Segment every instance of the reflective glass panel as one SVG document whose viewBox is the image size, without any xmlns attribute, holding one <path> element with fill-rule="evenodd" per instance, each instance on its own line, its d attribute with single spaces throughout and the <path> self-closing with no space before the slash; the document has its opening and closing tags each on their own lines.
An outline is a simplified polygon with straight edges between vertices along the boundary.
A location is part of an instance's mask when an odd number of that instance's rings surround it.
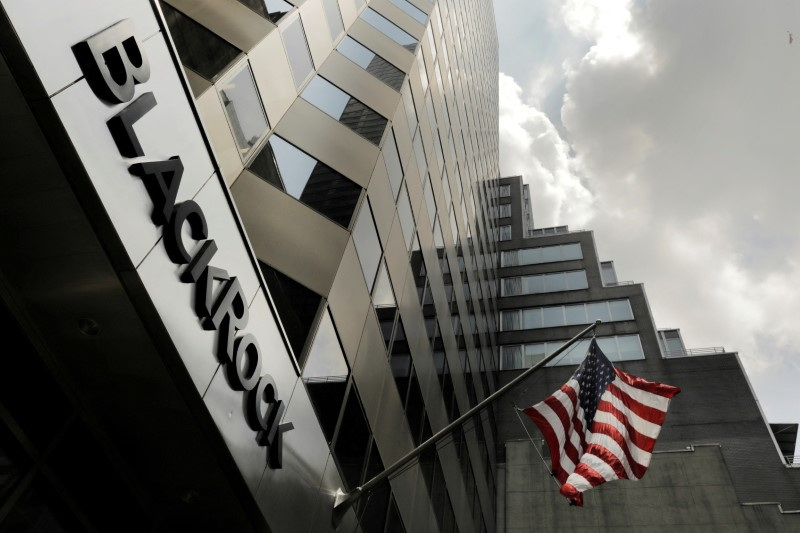
<svg viewBox="0 0 800 533">
<path fill-rule="evenodd" d="M 416 161 L 420 177 L 422 180 L 427 173 L 427 162 L 424 148 L 422 142 L 421 135 L 418 129 L 412 143 L 414 151 Z"/>
<path fill-rule="evenodd" d="M 253 173 L 346 228 L 348 227 L 362 190 L 357 184 L 320 162 L 276 135 L 272 135 L 259 153 L 253 160 L 249 168 Z"/>
<path fill-rule="evenodd" d="M 525 309 L 522 311 L 523 319 L 523 328 L 528 329 L 543 327 L 542 326 L 543 321 L 541 309 Z"/>
<path fill-rule="evenodd" d="M 432 183 L 429 175 L 425 183 L 424 196 L 426 205 L 431 223 L 435 219 L 436 213 L 436 205 L 432 188 Z"/>
<path fill-rule="evenodd" d="M 367 200 L 363 205 L 353 228 L 352 234 L 368 290 L 371 292 L 380 261 L 382 250 L 373 219 L 369 202 Z"/>
<path fill-rule="evenodd" d="M 397 148 L 393 128 L 390 128 L 382 151 L 384 161 L 387 171 L 394 199 L 398 199 L 397 198 L 404 175 Z"/>
<path fill-rule="evenodd" d="M 399 91 L 403 84 L 405 73 L 349 36 L 345 36 L 336 48 L 339 52 L 375 77 L 394 89 Z"/>
<path fill-rule="evenodd" d="M 630 305 L 629 300 L 613 300 L 608 302 L 612 320 L 618 321 L 623 320 L 632 320 L 633 316 Z"/>
<path fill-rule="evenodd" d="M 586 312 L 585 307 L 582 303 L 578 305 L 571 305 L 565 306 L 566 324 L 568 325 L 583 324 L 587 323 Z"/>
<path fill-rule="evenodd" d="M 556 307 L 546 307 L 542 309 L 543 315 L 543 321 L 542 323 L 543 327 L 552 327 L 564 325 L 564 315 L 563 308 L 560 306 Z"/>
<path fill-rule="evenodd" d="M 299 16 L 281 28 L 282 33 L 294 80 L 296 87 L 299 87 L 306 80 L 313 70 L 313 64 L 307 43 L 302 23 Z"/>
<path fill-rule="evenodd" d="M 566 283 L 568 290 L 584 289 L 588 287 L 588 285 L 585 271 L 581 270 L 577 271 L 565 272 Z"/>
<path fill-rule="evenodd" d="M 412 212 L 406 188 L 402 186 L 397 205 L 398 215 L 399 217 L 404 238 L 407 249 L 410 251 L 415 234 L 415 226 Z"/>
<path fill-rule="evenodd" d="M 608 306 L 606 302 L 595 302 L 586 304 L 588 322 L 592 322 L 598 319 L 604 322 L 610 321 L 611 318 L 609 313 Z"/>
<path fill-rule="evenodd" d="M 249 63 L 234 76 L 219 85 L 219 94 L 241 158 L 245 160 L 253 148 L 266 133 L 269 127 L 265 113 L 253 79 Z"/>
<path fill-rule="evenodd" d="M 421 10 L 406 0 L 389 0 L 404 12 L 413 18 L 418 22 L 424 25 L 427 21 L 427 15 Z"/>
<path fill-rule="evenodd" d="M 283 0 L 238 0 L 243 4 L 247 6 L 254 11 L 263 17 L 275 23 L 294 7 L 293 5 Z"/>
<path fill-rule="evenodd" d="M 344 30 L 343 24 L 339 7 L 337 0 L 323 0 L 323 5 L 328 23 L 332 39 L 335 41 Z"/>
<path fill-rule="evenodd" d="M 361 13 L 361 18 L 365 21 L 408 50 L 413 52 L 417 44 L 417 40 L 406 32 L 372 9 L 368 8 Z"/>
<path fill-rule="evenodd" d="M 413 136 L 417 126 L 417 116 L 413 96 L 410 88 L 410 84 L 407 82 L 403 85 L 403 89 L 401 93 L 407 120 L 408 120 L 410 134 Z"/>
<path fill-rule="evenodd" d="M 350 491 L 359 485 L 362 478 L 363 467 L 367 456 L 367 450 L 371 434 L 359 400 L 355 392 L 355 387 L 353 383 L 349 393 L 333 452 L 346 486 Z"/>
</svg>

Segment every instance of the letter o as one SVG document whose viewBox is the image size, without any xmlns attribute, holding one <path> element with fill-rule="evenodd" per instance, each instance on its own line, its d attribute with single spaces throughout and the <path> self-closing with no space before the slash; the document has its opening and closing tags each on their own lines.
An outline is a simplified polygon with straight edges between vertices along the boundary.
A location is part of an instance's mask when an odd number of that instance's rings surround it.
<svg viewBox="0 0 800 533">
<path fill-rule="evenodd" d="M 278 394 L 277 387 L 273 378 L 269 374 L 265 374 L 260 377 L 256 387 L 249 391 L 247 401 L 247 420 L 252 430 L 259 431 L 268 431 L 272 421 L 278 409 Z M 266 413 L 262 413 L 261 406 L 262 401 L 269 405 Z"/>
</svg>

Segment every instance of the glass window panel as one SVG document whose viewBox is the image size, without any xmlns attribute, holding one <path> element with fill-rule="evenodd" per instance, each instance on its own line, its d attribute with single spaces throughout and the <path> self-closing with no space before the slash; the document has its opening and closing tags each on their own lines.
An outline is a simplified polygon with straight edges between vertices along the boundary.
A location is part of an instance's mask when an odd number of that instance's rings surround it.
<svg viewBox="0 0 800 533">
<path fill-rule="evenodd" d="M 565 277 L 564 273 L 553 273 L 551 274 L 546 274 L 543 276 L 544 280 L 544 292 L 556 292 L 566 290 L 567 286 Z"/>
<path fill-rule="evenodd" d="M 335 41 L 344 30 L 343 24 L 339 7 L 337 0 L 323 0 L 323 5 L 328 23 L 332 39 Z"/>
<path fill-rule="evenodd" d="M 599 319 L 605 322 L 610 321 L 611 318 L 608 310 L 608 306 L 606 302 L 594 302 L 586 304 L 588 322 L 592 322 Z"/>
<path fill-rule="evenodd" d="M 238 0 L 243 4 L 247 6 L 254 11 L 263 17 L 275 23 L 294 7 L 293 5 L 283 0 Z"/>
<path fill-rule="evenodd" d="M 521 294 L 535 294 L 544 292 L 545 289 L 544 278 L 546 276 L 538 275 L 536 276 L 526 276 L 521 278 L 522 284 L 522 289 Z"/>
<path fill-rule="evenodd" d="M 510 311 L 501 311 L 501 325 L 502 331 L 514 331 L 520 329 L 520 312 L 517 310 Z"/>
<path fill-rule="evenodd" d="M 542 262 L 542 248 L 532 248 L 528 249 L 524 249 L 520 251 L 522 256 L 520 263 L 524 265 L 531 264 L 537 264 Z"/>
<path fill-rule="evenodd" d="M 266 133 L 269 127 L 265 113 L 253 79 L 249 62 L 242 70 L 219 86 L 219 94 L 241 158 L 245 160 L 253 148 Z"/>
<path fill-rule="evenodd" d="M 500 186 L 499 187 L 499 197 L 509 197 L 511 194 L 510 189 L 510 185 L 502 185 Z"/>
<path fill-rule="evenodd" d="M 581 247 L 579 243 L 574 243 L 568 244 L 561 245 L 562 256 L 562 260 L 571 260 L 582 259 L 582 254 Z"/>
<path fill-rule="evenodd" d="M 405 73 L 355 40 L 346 35 L 337 47 L 338 51 L 375 77 L 394 89 L 399 91 L 403 84 Z M 326 0 L 333 3 L 336 0 Z"/>
<path fill-rule="evenodd" d="M 616 337 L 606 337 L 602 338 L 597 338 L 598 345 L 603 353 L 612 361 L 619 360 L 619 356 Z"/>
<path fill-rule="evenodd" d="M 368 8 L 361 13 L 361 18 L 365 21 L 408 50 L 413 52 L 417 44 L 417 40 L 406 32 L 372 9 Z"/>
<path fill-rule="evenodd" d="M 627 320 L 633 320 L 633 316 L 629 301 L 630 300 L 625 299 L 623 300 L 613 300 L 608 302 L 610 309 L 611 319 L 616 321 Z"/>
<path fill-rule="evenodd" d="M 254 159 L 249 168 L 257 175 L 266 181 L 280 188 L 292 196 L 341 225 L 348 228 L 362 189 L 358 185 L 332 169 L 316 160 L 276 135 L 272 135 L 260 152 Z"/>
<path fill-rule="evenodd" d="M 369 202 L 365 201 L 357 218 L 352 232 L 357 254 L 359 258 L 366 283 L 369 291 L 371 291 L 379 265 L 382 252 L 380 243 L 374 223 Z"/>
<path fill-rule="evenodd" d="M 517 295 L 522 293 L 522 278 L 518 277 L 513 278 L 502 278 L 502 296 L 510 296 Z"/>
<path fill-rule="evenodd" d="M 454 209 L 451 203 L 449 211 L 449 219 L 451 228 L 452 236 L 454 244 L 458 245 L 459 241 L 458 236 L 458 226 L 456 220 Z"/>
<path fill-rule="evenodd" d="M 403 85 L 403 89 L 401 93 L 402 99 L 408 122 L 410 135 L 414 135 L 418 123 L 413 96 L 410 88 L 410 84 L 407 82 Z"/>
<path fill-rule="evenodd" d="M 381 261 L 373 292 L 373 305 L 376 307 L 396 307 L 396 303 L 392 288 L 389 274 L 384 261 Z"/>
<path fill-rule="evenodd" d="M 328 310 L 326 310 L 323 315 L 311 348 L 302 376 L 321 426 L 328 442 L 332 440 L 335 427 L 345 394 L 349 369 Z"/>
<path fill-rule="evenodd" d="M 267 284 L 273 301 L 298 363 L 302 367 L 304 362 L 303 355 L 305 345 L 313 326 L 322 297 L 284 274 L 263 263 L 259 262 L 262 273 Z"/>
<path fill-rule="evenodd" d="M 220 37 L 192 19 L 165 3 L 161 3 L 161 7 L 179 56 L 183 64 L 207 80 L 213 81 L 221 73 L 240 55 L 241 51 Z"/>
<path fill-rule="evenodd" d="M 433 188 L 432 183 L 429 175 L 426 180 L 424 192 L 424 196 L 429 216 L 429 220 L 432 222 L 435 218 L 436 214 L 436 205 L 432 188 Z"/>
<path fill-rule="evenodd" d="M 501 266 L 507 267 L 508 266 L 515 266 L 519 264 L 519 260 L 518 258 L 519 254 L 519 250 L 501 251 Z"/>
<path fill-rule="evenodd" d="M 320 76 L 316 76 L 312 80 L 301 94 L 303 98 L 336 120 L 340 120 L 351 97 L 346 93 Z"/>
<path fill-rule="evenodd" d="M 417 54 L 417 64 L 421 82 L 423 94 L 427 92 L 428 87 L 429 83 L 427 73 L 425 59 L 422 49 L 421 48 Z"/>
<path fill-rule="evenodd" d="M 586 274 L 584 270 L 565 272 L 566 284 L 568 290 L 584 289 L 588 287 L 587 281 Z"/>
<path fill-rule="evenodd" d="M 390 0 L 393 4 L 399 8 L 404 12 L 413 18 L 418 22 L 424 25 L 427 21 L 427 15 L 421 10 L 406 0 Z"/>
<path fill-rule="evenodd" d="M 353 384 L 350 389 L 341 423 L 336 439 L 336 443 L 333 449 L 333 453 L 339 467 L 344 483 L 350 491 L 360 484 L 363 469 L 370 437 L 370 430 L 359 401 Z"/>
<path fill-rule="evenodd" d="M 542 321 L 543 321 L 541 309 L 525 309 L 522 311 L 523 319 L 523 329 L 529 329 L 538 328 L 542 327 Z"/>
<path fill-rule="evenodd" d="M 556 306 L 554 307 L 548 307 L 542 308 L 543 316 L 543 327 L 553 327 L 565 325 L 564 310 L 562 306 Z"/>
<path fill-rule="evenodd" d="M 509 204 L 504 204 L 499 206 L 499 216 L 500 218 L 504 218 L 511 217 L 511 205 Z"/>
<path fill-rule="evenodd" d="M 427 173 L 427 162 L 424 148 L 422 142 L 421 135 L 418 129 L 417 133 L 414 138 L 412 143 L 414 151 L 416 163 L 417 165 L 420 177 L 422 180 Z"/>
<path fill-rule="evenodd" d="M 512 230 L 510 225 L 499 226 L 499 240 L 504 241 L 511 240 L 512 236 Z"/>
<path fill-rule="evenodd" d="M 644 357 L 643 351 L 641 345 L 640 339 L 638 335 L 626 335 L 624 336 L 618 336 L 617 338 L 619 350 L 619 356 L 620 360 L 628 360 L 643 359 Z"/>
<path fill-rule="evenodd" d="M 398 199 L 397 208 L 402 230 L 404 237 L 407 250 L 410 251 L 415 233 L 415 225 L 409 199 L 406 188 L 402 186 L 399 198 Z"/>
<path fill-rule="evenodd" d="M 545 247 L 541 248 L 542 256 L 542 262 L 553 262 L 561 260 L 561 251 L 559 246 L 552 246 L 550 247 Z"/>
<path fill-rule="evenodd" d="M 307 43 L 302 23 L 298 15 L 296 18 L 285 25 L 282 29 L 282 34 L 294 80 L 296 87 L 300 87 L 313 71 L 313 64 Z"/>
<path fill-rule="evenodd" d="M 404 175 L 397 148 L 393 128 L 390 128 L 383 149 L 383 156 L 393 194 L 393 198 L 397 199 Z"/>
<path fill-rule="evenodd" d="M 439 222 L 438 215 L 435 221 L 433 230 L 434 242 L 435 246 L 438 250 L 444 248 L 443 236 Z"/>
<path fill-rule="evenodd" d="M 523 367 L 527 368 L 543 360 L 546 354 L 551 352 L 545 350 L 547 347 L 545 343 L 536 343 L 532 344 L 526 344 L 524 347 L 524 354 Z"/>
<path fill-rule="evenodd" d="M 578 305 L 571 305 L 565 306 L 566 324 L 569 325 L 584 324 L 588 323 L 585 306 L 583 303 Z"/>
</svg>

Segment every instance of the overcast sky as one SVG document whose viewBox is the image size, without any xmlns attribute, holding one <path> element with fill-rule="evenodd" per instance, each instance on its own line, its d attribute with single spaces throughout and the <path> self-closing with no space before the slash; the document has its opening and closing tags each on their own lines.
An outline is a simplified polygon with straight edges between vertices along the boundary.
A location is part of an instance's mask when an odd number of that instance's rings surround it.
<svg viewBox="0 0 800 533">
<path fill-rule="evenodd" d="M 769 422 L 800 422 L 800 143 L 800 3 L 796 1 L 754 1 L 498 0 L 494 1 L 500 44 L 500 163 L 502 175 L 522 174 L 531 187 L 535 226 L 563 225 L 594 230 L 600 260 L 614 260 L 619 279 L 644 283 L 657 327 L 680 327 L 687 348 L 719 346 L 738 352 Z"/>
</svg>

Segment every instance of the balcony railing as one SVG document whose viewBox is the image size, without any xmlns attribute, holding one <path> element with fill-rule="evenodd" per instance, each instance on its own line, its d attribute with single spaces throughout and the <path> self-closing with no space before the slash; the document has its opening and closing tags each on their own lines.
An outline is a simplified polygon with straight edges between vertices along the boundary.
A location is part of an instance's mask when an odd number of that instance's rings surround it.
<svg viewBox="0 0 800 533">
<path fill-rule="evenodd" d="M 731 353 L 723 347 L 718 346 L 716 347 L 711 347 L 690 349 L 665 351 L 664 355 L 667 358 L 687 357 L 696 356 L 703 356 L 716 354 Z"/>
</svg>

